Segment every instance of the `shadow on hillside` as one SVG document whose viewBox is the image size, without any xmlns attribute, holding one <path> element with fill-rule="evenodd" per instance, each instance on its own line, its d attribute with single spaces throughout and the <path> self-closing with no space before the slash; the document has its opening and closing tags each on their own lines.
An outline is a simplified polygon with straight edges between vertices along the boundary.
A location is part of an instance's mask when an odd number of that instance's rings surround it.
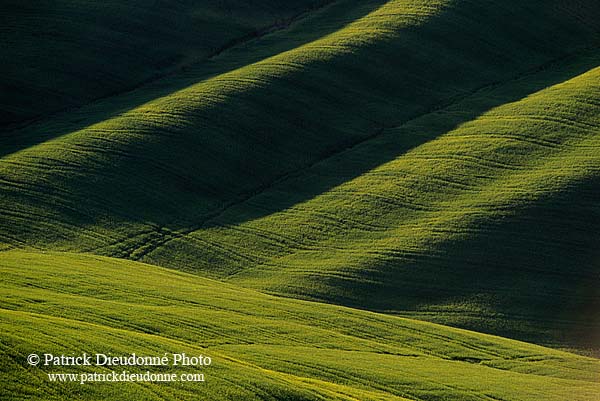
<svg viewBox="0 0 600 401">
<path fill-rule="evenodd" d="M 596 60 L 584 60 L 568 68 L 536 78 L 535 71 L 551 67 L 549 60 L 564 58 L 567 51 L 579 48 L 589 39 L 582 31 L 573 30 L 569 18 L 552 14 L 550 5 L 520 4 L 521 17 L 513 16 L 514 10 L 505 5 L 483 5 L 458 0 L 416 24 L 410 24 L 375 42 L 360 46 L 331 58 L 318 58 L 303 63 L 302 67 L 223 99 L 211 106 L 184 111 L 185 126 L 155 133 L 142 125 L 140 139 L 119 148 L 128 157 L 112 157 L 110 163 L 88 172 L 95 180 L 57 175 L 76 201 L 99 204 L 101 215 L 114 215 L 116 220 L 144 222 L 160 228 L 152 244 L 136 243 L 134 247 L 145 248 L 137 257 L 142 258 L 164 244 L 195 230 L 213 226 L 233 225 L 274 213 L 310 199 L 397 157 L 412 148 L 435 138 L 497 106 L 514 101 L 580 74 L 596 65 Z M 344 3 L 334 4 L 336 18 L 316 16 L 295 31 L 263 38 L 249 57 L 247 49 L 233 49 L 211 63 L 199 65 L 198 69 L 156 84 L 118 100 L 128 106 L 162 96 L 212 76 L 299 46 L 338 30 L 382 6 L 386 2 L 378 0 L 355 7 L 343 7 Z M 391 146 L 378 148 L 366 157 L 352 159 L 353 150 L 374 142 L 387 128 L 436 111 L 471 95 L 482 88 L 526 75 L 529 79 L 494 97 L 472 104 L 467 112 L 416 132 L 409 132 Z M 534 25 L 529 35 L 514 36 L 524 24 L 529 24 L 532 14 L 544 21 L 543 29 Z M 272 189 L 280 194 L 258 209 L 248 205 Z M 80 216 L 70 216 L 75 226 L 94 225 L 96 221 L 82 221 Z M 134 249 L 123 253 L 128 258 Z"/>
<path fill-rule="evenodd" d="M 6 30 L 0 50 L 1 58 L 7 60 L 0 68 L 0 132 L 9 132 L 55 116 L 59 113 L 67 114 L 89 103 L 126 93 L 178 72 L 183 67 L 203 62 L 229 49 L 253 40 L 275 30 L 280 29 L 329 4 L 334 0 L 301 0 L 293 2 L 262 0 L 254 2 L 240 1 L 184 0 L 175 2 L 161 1 L 150 3 L 125 1 L 121 0 L 94 5 L 89 3 L 78 5 L 70 2 L 23 4 L 0 4 Z"/>
<path fill-rule="evenodd" d="M 504 219 L 484 218 L 473 227 L 478 234 L 468 233 L 462 238 L 436 243 L 434 252 L 422 254 L 412 260 L 389 259 L 368 267 L 361 279 L 344 280 L 334 276 L 318 275 L 319 284 L 313 288 L 338 288 L 351 295 L 347 298 L 330 298 L 327 293 L 297 293 L 300 297 L 363 309 L 401 313 L 417 312 L 418 318 L 536 343 L 582 347 L 599 347 L 600 322 L 595 311 L 600 310 L 600 282 L 598 278 L 600 255 L 598 250 L 600 215 L 596 205 L 600 202 L 599 177 L 568 186 L 564 192 L 540 198 L 533 204 L 515 205 L 509 217 Z M 283 181 L 266 191 L 219 214 L 199 228 L 235 226 L 241 222 L 260 218 L 308 200 L 399 156 L 418 145 L 436 138 L 500 105 L 520 100 L 534 93 L 582 74 L 597 66 L 599 58 L 592 55 L 567 60 L 505 85 L 478 92 L 475 98 L 465 100 L 468 106 L 459 113 L 442 114 L 420 132 L 412 132 L 400 127 L 381 134 Z M 159 255 L 150 255 L 150 262 L 177 268 L 183 267 Z M 189 261 L 205 259 L 203 248 L 189 254 Z M 474 307 L 474 312 L 453 309 L 455 304 L 470 304 Z M 412 125 L 419 127 L 419 120 L 413 120 Z M 176 237 L 173 246 L 178 247 Z"/>
<path fill-rule="evenodd" d="M 368 60 L 371 53 L 388 55 L 386 69 L 393 71 L 392 77 L 382 73 L 379 80 L 366 81 L 373 77 L 358 74 L 352 84 L 358 87 L 373 87 L 374 96 L 363 93 L 364 98 L 342 99 L 342 104 L 322 105 L 317 98 L 298 113 L 306 120 L 323 119 L 336 122 L 322 128 L 332 130 L 340 128 L 335 142 L 329 143 L 325 139 L 320 153 L 307 164 L 286 166 L 284 160 L 273 160 L 273 164 L 281 165 L 283 174 L 261 180 L 265 183 L 246 191 L 247 184 L 241 175 L 237 195 L 226 200 L 223 206 L 192 220 L 192 225 L 169 225 L 173 229 L 185 233 L 208 227 L 234 225 L 284 210 L 310 199 L 393 159 L 413 148 L 436 138 L 500 105 L 520 100 L 529 95 L 579 75 L 598 65 L 598 59 L 585 55 L 590 50 L 573 45 L 577 50 L 571 55 L 566 54 L 564 48 L 549 40 L 542 43 L 537 40 L 546 34 L 544 30 L 529 38 L 519 38 L 521 45 L 539 50 L 539 54 L 531 54 L 528 60 L 519 59 L 520 53 L 507 54 L 506 50 L 512 46 L 506 38 L 512 38 L 511 31 L 503 35 L 490 28 L 491 22 L 483 17 L 475 26 L 480 29 L 487 29 L 481 41 L 476 40 L 468 29 L 452 33 L 456 36 L 449 40 L 444 33 L 453 30 L 462 18 L 483 11 L 480 6 L 455 0 L 454 5 L 429 18 L 421 25 L 407 27 L 390 39 L 338 57 L 335 61 L 317 62 L 305 67 L 303 73 L 310 74 L 321 69 L 353 70 L 355 60 Z M 367 158 L 349 160 L 347 164 L 337 162 L 353 154 L 354 149 L 363 147 L 393 128 L 445 108 L 471 96 L 479 91 L 521 78 L 524 79 L 499 95 L 471 105 L 467 112 L 416 132 L 406 132 L 404 137 L 387 147 L 379 147 Z M 417 50 L 415 43 L 422 39 L 443 46 L 466 49 L 462 58 L 450 59 L 446 58 L 413 56 L 408 52 Z M 303 144 L 301 137 L 315 127 L 308 125 L 299 130 L 295 122 L 289 122 L 290 136 L 296 138 L 298 144 Z M 237 168 L 248 171 L 256 167 L 244 160 L 255 151 L 250 147 L 239 150 L 242 160 Z M 500 36 L 499 42 L 507 41 L 510 45 L 488 52 L 489 38 Z M 249 205 L 269 192 L 281 193 L 256 208 Z M 249 93 L 241 102 L 254 102 L 263 93 L 260 89 Z M 279 130 L 266 134 L 275 146 L 279 145 Z M 288 149 L 285 144 L 279 148 L 284 159 Z M 419 71 L 419 78 L 410 76 L 410 71 Z M 345 85 L 349 98 L 354 93 Z M 383 102 L 380 94 L 390 95 Z M 261 121 L 256 130 L 262 130 L 264 126 Z M 486 18 L 499 18 L 493 13 Z M 524 7 L 536 8 L 535 3 Z M 550 24 L 554 31 L 558 24 Z M 288 81 L 295 81 L 295 74 Z M 383 60 L 374 59 L 374 64 Z M 267 120 L 275 116 L 265 116 Z M 507 9 L 502 12 L 512 13 Z"/>
<path fill-rule="evenodd" d="M 216 76 L 238 69 L 311 42 L 341 29 L 347 24 L 347 20 L 340 18 L 336 23 L 320 26 L 317 30 L 305 31 L 301 35 L 280 39 L 280 35 L 285 35 L 286 31 L 304 23 L 306 19 L 316 18 L 308 11 L 308 16 L 292 23 L 291 27 L 283 27 L 284 29 L 248 37 L 238 43 L 232 43 L 230 48 L 224 48 L 217 51 L 215 56 L 184 67 L 161 78 L 140 83 L 137 88 L 99 99 L 89 104 L 51 116 L 38 122 L 34 122 L 22 128 L 0 128 L 0 158 L 27 148 L 89 127 L 100 122 L 108 120 L 157 99 L 162 98 Z M 359 19 L 386 2 L 386 0 L 371 0 L 362 6 L 347 10 L 350 19 Z M 335 1 L 314 12 L 318 21 L 319 15 L 335 4 Z M 243 59 L 236 59 L 234 53 L 242 48 Z M 247 47 L 255 47 L 252 52 L 244 51 Z M 267 41 L 266 45 L 259 44 Z"/>
<path fill-rule="evenodd" d="M 117 245 L 140 233 L 123 232 L 136 223 L 158 228 L 151 244 L 140 238 L 118 253 L 90 241 L 85 250 L 144 260 L 176 268 L 190 267 L 177 259 L 155 257 L 152 252 L 196 230 L 216 226 L 231 226 L 290 208 L 360 175 L 500 105 L 511 102 L 578 75 L 597 65 L 595 60 L 585 59 L 568 68 L 553 70 L 547 61 L 565 56 L 565 52 L 589 43 L 589 35 L 571 26 L 572 19 L 552 14 L 552 5 L 542 1 L 481 4 L 456 0 L 437 14 L 415 24 L 390 33 L 377 42 L 359 46 L 332 59 L 314 59 L 288 74 L 274 77 L 267 84 L 254 86 L 208 109 L 185 111 L 186 125 L 179 130 L 157 132 L 142 126 L 139 142 L 128 143 L 106 156 L 109 162 L 93 160 L 68 176 L 58 169 L 35 189 L 42 200 L 27 194 L 11 203 L 49 204 L 58 211 L 51 216 L 68 228 L 59 233 L 21 227 L 13 236 L 24 241 L 29 234 L 33 242 L 53 244 L 57 237 L 77 238 L 85 228 L 105 224 Z M 207 63 L 118 98 L 112 98 L 31 128 L 15 144 L 5 137 L 0 143 L 3 155 L 72 132 L 123 113 L 132 108 L 220 74 L 316 40 L 380 8 L 386 1 L 376 0 L 352 8 L 339 3 L 332 19 L 316 16 L 301 27 L 262 38 L 252 52 L 234 49 Z M 530 77 L 506 91 L 472 105 L 469 110 L 394 140 L 389 146 L 375 146 L 372 152 L 362 152 L 363 157 L 353 158 L 356 149 L 367 148 L 386 135 L 386 129 L 435 111 L 467 97 L 484 87 L 510 80 L 529 71 Z M 56 202 L 38 187 L 54 192 L 53 183 L 69 196 L 68 203 L 61 198 Z M 200 246 L 187 256 L 200 261 L 207 256 Z M 250 106 L 264 105 L 268 112 L 257 115 Z M 269 202 L 251 206 L 269 193 Z M 542 66 L 554 72 L 534 75 Z M 533 25 L 528 35 L 521 34 L 523 27 Z"/>
<path fill-rule="evenodd" d="M 470 224 L 471 229 L 454 238 L 438 242 L 416 254 L 400 257 L 390 257 L 373 262 L 365 272 L 355 272 L 362 277 L 351 281 L 326 276 L 318 278 L 333 288 L 344 288 L 350 295 L 344 299 L 331 299 L 325 294 L 305 294 L 306 297 L 359 308 L 388 312 L 535 343 L 596 349 L 600 348 L 600 248 L 600 210 L 597 206 L 600 202 L 600 176 L 595 176 L 572 184 L 562 192 L 546 195 L 532 203 L 511 205 L 502 218 L 485 216 Z"/>
<path fill-rule="evenodd" d="M 419 116 L 395 127 L 380 128 L 371 135 L 344 149 L 337 149 L 317 162 L 299 171 L 295 171 L 252 193 L 244 195 L 240 200 L 228 205 L 222 210 L 217 211 L 194 229 L 236 225 L 247 221 L 261 218 L 309 200 L 394 159 L 414 148 L 439 137 L 499 106 L 521 100 L 530 95 L 578 76 L 597 66 L 600 60 L 591 53 L 584 53 L 565 58 L 560 62 L 548 64 L 539 69 L 523 74 L 504 84 L 491 84 L 462 99 L 455 98 L 446 105 L 434 108 Z M 447 109 L 464 106 L 459 113 L 443 113 L 447 105 Z"/>
<path fill-rule="evenodd" d="M 597 335 L 600 325 L 595 313 L 600 307 L 600 283 L 598 279 L 600 211 L 596 208 L 600 200 L 600 182 L 598 177 L 572 184 L 563 192 L 542 197 L 535 202 L 515 205 L 505 219 L 486 217 L 474 223 L 473 230 L 460 237 L 435 244 L 435 251 L 418 255 L 413 258 L 387 259 L 368 266 L 364 273 L 353 271 L 354 279 L 342 279 L 335 276 L 319 275 L 315 286 L 299 289 L 295 296 L 357 308 L 396 313 L 415 313 L 418 318 L 536 343 L 596 347 L 600 344 Z M 481 91 L 464 102 L 469 108 L 462 108 L 460 102 L 452 107 L 461 113 L 441 113 L 417 133 L 398 127 L 318 164 L 256 196 L 251 201 L 234 206 L 200 227 L 233 227 L 241 222 L 263 217 L 305 201 L 395 158 L 416 146 L 445 134 L 464 122 L 473 120 L 494 107 L 520 100 L 534 93 L 582 74 L 597 66 L 599 58 L 592 55 L 567 60 L 510 83 Z M 163 254 L 150 255 L 146 261 L 176 268 L 188 268 L 194 265 L 193 261 L 206 259 L 205 249 L 184 248 L 189 254 L 181 261 L 174 262 Z M 315 288 L 340 288 L 349 296 L 332 298 L 326 293 L 315 293 Z M 178 250 L 178 238 L 172 238 L 165 244 Z M 474 308 L 466 311 L 452 305 L 469 305 Z M 418 118 L 411 125 L 420 126 Z"/>
</svg>

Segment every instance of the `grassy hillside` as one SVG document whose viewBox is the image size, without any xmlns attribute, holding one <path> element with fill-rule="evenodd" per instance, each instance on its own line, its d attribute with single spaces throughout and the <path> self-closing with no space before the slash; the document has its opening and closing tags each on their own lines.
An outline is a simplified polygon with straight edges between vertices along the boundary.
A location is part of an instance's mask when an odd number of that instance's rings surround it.
<svg viewBox="0 0 600 401">
<path fill-rule="evenodd" d="M 190 266 L 247 286 L 278 293 L 405 314 L 408 310 L 423 318 L 531 340 L 577 341 L 599 344 L 600 321 L 594 312 L 600 308 L 598 234 L 600 223 L 600 135 L 600 67 L 579 76 L 497 108 L 489 105 L 566 73 L 555 68 L 505 85 L 480 92 L 457 104 L 389 130 L 370 141 L 320 163 L 227 210 L 188 235 L 172 240 L 145 255 L 144 260 L 171 265 Z M 578 69 L 600 60 L 597 56 L 574 63 Z M 373 168 L 373 156 L 390 158 L 389 162 Z M 432 140 L 411 149 L 410 144 L 428 139 Z"/>
<path fill-rule="evenodd" d="M 93 256 L 51 253 L 43 254 L 10 251 L 0 254 L 1 289 L 3 296 L 0 302 L 0 372 L 3 384 L 0 391 L 1 399 L 59 400 L 67 398 L 85 400 L 115 398 L 130 400 L 222 399 L 355 400 L 520 400 L 593 401 L 600 391 L 600 364 L 597 360 L 528 344 L 412 320 L 322 304 L 277 298 L 191 275 L 139 263 Z M 101 368 L 56 368 L 27 366 L 25 359 L 31 352 L 77 354 L 83 351 L 97 353 L 152 355 L 168 352 L 210 355 L 213 364 L 200 370 L 206 377 L 206 383 L 146 384 L 80 383 L 48 383 L 47 373 L 63 372 L 108 371 Z M 191 369 L 170 367 L 166 371 L 184 372 Z"/>
<path fill-rule="evenodd" d="M 0 249 L 25 248 L 92 252 L 188 270 L 270 292 L 414 316 L 540 342 L 598 346 L 598 267 L 598 135 L 598 51 L 600 7 L 596 1 L 443 1 L 405 0 L 360 2 L 341 0 L 303 17 L 289 27 L 245 43 L 144 86 L 0 136 Z"/>
<path fill-rule="evenodd" d="M 202 60 L 237 42 L 259 35 L 266 29 L 284 24 L 291 18 L 322 3 L 315 0 L 284 2 L 268 0 L 236 1 L 152 1 L 148 0 L 126 1 L 114 0 L 97 2 L 84 0 L 23 2 L 18 0 L 5 0 L 0 5 L 0 55 L 3 61 L 0 71 L 0 126 L 21 122 L 53 112 L 87 103 L 95 99 L 131 89 L 140 84 L 195 61 Z"/>
</svg>

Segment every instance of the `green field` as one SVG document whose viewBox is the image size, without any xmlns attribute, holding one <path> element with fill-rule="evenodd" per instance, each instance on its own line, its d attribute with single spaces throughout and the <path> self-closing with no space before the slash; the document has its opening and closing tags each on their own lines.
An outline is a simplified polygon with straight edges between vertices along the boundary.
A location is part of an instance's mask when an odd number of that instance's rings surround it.
<svg viewBox="0 0 600 401">
<path fill-rule="evenodd" d="M 124 399 L 184 399 L 194 393 L 206 399 L 275 399 L 298 400 L 329 399 L 352 400 L 477 400 L 504 399 L 591 400 L 600 392 L 600 361 L 524 343 L 408 319 L 322 304 L 278 298 L 191 275 L 139 263 L 100 257 L 70 254 L 7 252 L 0 256 L 1 287 L 2 371 L 3 390 L 37 399 L 93 399 L 118 395 Z M 215 361 L 203 370 L 208 380 L 203 385 L 128 385 L 63 383 L 59 385 L 48 384 L 45 375 L 58 369 L 24 367 L 19 355 L 43 351 L 53 353 L 67 353 L 81 350 L 114 354 L 180 352 L 208 355 Z"/>
<path fill-rule="evenodd" d="M 2 76 L 0 99 L 0 127 L 16 125 L 54 113 L 86 104 L 98 99 L 134 89 L 145 83 L 175 72 L 190 64 L 207 59 L 234 45 L 264 34 L 270 30 L 287 24 L 308 10 L 326 4 L 317 0 L 299 0 L 286 4 L 273 0 L 227 1 L 185 0 L 173 2 L 165 0 L 154 1 L 150 0 L 127 1 L 111 0 L 96 2 L 83 0 L 67 1 L 42 0 L 31 3 L 15 0 L 4 0 L 0 6 L 0 33 L 3 39 L 0 48 L 4 61 L 0 69 Z"/>
<path fill-rule="evenodd" d="M 0 7 L 3 65 L 0 69 L 0 297 L 3 399 L 103 399 L 254 399 L 565 400 L 600 400 L 600 274 L 600 4 L 595 0 L 365 0 L 280 2 L 276 0 L 59 2 L 4 2 Z M 24 359 L 30 352 L 77 352 L 83 348 L 89 352 L 142 353 L 177 349 L 210 354 L 215 360 L 204 384 L 89 385 L 48 383 L 44 369 L 28 367 Z"/>
</svg>

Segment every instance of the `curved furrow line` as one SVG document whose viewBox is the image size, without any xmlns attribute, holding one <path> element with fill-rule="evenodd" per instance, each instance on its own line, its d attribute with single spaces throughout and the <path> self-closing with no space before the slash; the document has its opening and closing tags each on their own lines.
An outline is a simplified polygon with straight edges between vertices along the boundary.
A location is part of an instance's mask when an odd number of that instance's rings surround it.
<svg viewBox="0 0 600 401">
<path fill-rule="evenodd" d="M 594 276 L 597 217 L 595 184 L 598 180 L 597 105 L 598 91 L 597 24 L 579 24 L 581 7 L 590 16 L 600 14 L 596 1 L 575 0 L 566 6 L 559 0 L 508 1 L 340 0 L 282 29 L 230 48 L 205 63 L 196 64 L 136 90 L 21 129 L 1 138 L 0 209 L 0 232 L 7 232 L 5 247 L 22 246 L 103 253 L 194 271 L 274 293 L 397 313 L 472 307 L 490 322 L 464 319 L 463 326 L 524 338 L 534 331 L 520 321 L 495 321 L 494 313 L 519 316 L 526 311 L 548 323 L 539 342 L 566 338 L 562 317 L 573 312 L 577 330 L 597 303 L 597 280 L 581 280 Z M 506 297 L 508 287 L 527 296 Z M 585 330 L 600 324 L 596 318 Z M 572 12 L 556 13 L 559 6 Z"/>
<path fill-rule="evenodd" d="M 460 294 L 461 289 L 451 287 L 461 277 L 452 278 L 450 267 L 458 260 L 463 263 L 470 258 L 473 270 L 488 257 L 481 243 L 469 250 L 468 244 L 482 238 L 511 235 L 514 229 L 497 227 L 505 222 L 517 221 L 518 226 L 540 220 L 527 213 L 553 213 L 555 199 L 581 193 L 582 214 L 588 209 L 595 193 L 585 190 L 600 174 L 597 133 L 593 128 L 581 136 L 580 126 L 595 127 L 598 114 L 583 113 L 579 127 L 557 121 L 552 130 L 531 120 L 514 120 L 514 131 L 519 134 L 481 136 L 475 143 L 461 130 L 476 131 L 479 120 L 473 121 L 375 170 L 311 200 L 284 211 L 240 225 L 243 229 L 216 228 L 206 232 L 196 230 L 190 237 L 201 238 L 207 235 L 231 248 L 235 242 L 247 243 L 247 255 L 260 255 L 263 246 L 273 255 L 273 244 L 252 233 L 277 228 L 275 234 L 293 238 L 302 243 L 296 249 L 288 242 L 279 249 L 279 254 L 261 266 L 245 265 L 232 261 L 222 272 L 236 272 L 230 278 L 237 283 L 278 293 L 364 306 L 380 295 L 382 301 L 374 308 L 402 310 L 402 305 L 411 305 L 397 292 L 409 278 L 403 267 L 415 269 L 416 279 L 413 285 L 421 285 L 426 293 L 444 294 L 443 282 L 450 287 L 446 294 L 470 302 L 470 294 Z M 538 232 L 533 224 L 525 239 L 528 245 L 538 248 L 532 255 L 549 250 L 548 256 L 567 251 L 580 255 L 573 258 L 570 265 L 552 264 L 548 266 L 538 265 L 527 254 L 519 255 L 521 265 L 494 259 L 494 264 L 480 266 L 497 275 L 502 282 L 509 277 L 539 276 L 549 290 L 535 290 L 531 295 L 537 304 L 547 299 L 568 299 L 569 286 L 594 281 L 597 276 L 587 265 L 575 265 L 591 250 L 580 238 L 594 237 L 593 221 L 574 210 L 565 225 L 562 219 L 555 224 L 547 217 L 541 221 L 548 232 Z M 599 69 L 595 69 L 572 80 L 569 87 L 559 85 L 517 104 L 523 110 L 534 109 L 561 96 L 575 98 L 596 93 Z M 362 210 L 375 211 L 380 198 L 394 199 L 396 193 L 429 200 L 432 210 L 410 213 L 397 205 L 379 218 L 376 213 L 361 215 Z M 484 300 L 509 315 L 512 307 L 498 298 L 515 290 L 497 284 L 492 276 L 471 288 L 489 299 Z M 346 213 L 352 218 L 362 216 L 366 224 L 388 224 L 388 232 L 354 230 L 351 234 L 342 226 L 331 224 L 330 215 L 342 222 Z M 270 195 L 267 191 L 248 204 L 239 206 L 219 219 L 228 222 L 230 213 L 252 213 L 255 204 L 266 208 Z M 419 271 L 440 269 L 441 286 L 425 281 L 429 276 L 419 277 Z M 441 176 L 471 184 L 471 188 L 451 188 L 435 178 Z M 417 263 L 399 260 L 392 254 L 405 255 L 406 248 L 423 260 Z M 396 133 L 389 133 L 387 142 L 364 148 L 366 153 L 393 143 Z M 332 296 L 345 287 L 365 289 L 365 296 L 342 291 L 344 295 Z M 596 303 L 596 295 L 590 293 L 572 302 Z M 564 228 L 572 230 L 572 237 L 547 237 Z M 149 260 L 159 261 L 170 251 L 162 249 Z M 494 116 L 511 110 L 516 106 L 511 105 L 490 112 Z M 486 159 L 486 176 L 481 176 L 481 159 Z M 486 115 L 480 120 L 484 133 L 489 122 Z M 539 147 L 540 143 L 555 143 L 560 145 Z M 395 186 L 385 185 L 386 173 L 389 183 L 398 182 Z M 467 248 L 452 250 L 463 242 Z M 409 293 L 419 292 L 419 287 L 411 287 Z M 561 285 L 556 283 L 573 271 Z M 289 218 L 294 226 L 286 226 L 285 221 Z M 285 184 L 287 191 L 295 185 Z M 521 146 L 529 141 L 534 146 Z M 282 191 L 280 184 L 273 191 Z M 356 274 L 365 276 L 357 281 Z M 432 264 L 438 254 L 436 265 Z"/>
<path fill-rule="evenodd" d="M 3 14 L 2 33 L 9 45 L 2 48 L 4 58 L 14 61 L 2 68 L 6 87 L 15 90 L 13 97 L 8 95 L 0 97 L 0 114 L 4 124 L 16 130 L 35 124 L 66 109 L 71 112 L 84 105 L 89 105 L 134 91 L 169 77 L 178 75 L 195 64 L 207 63 L 227 50 L 242 46 L 278 30 L 287 29 L 290 25 L 331 4 L 332 2 L 311 0 L 285 4 L 265 0 L 249 11 L 244 3 L 232 8 L 204 1 L 146 5 L 131 3 L 108 2 L 92 6 L 83 2 L 61 2 L 49 7 L 42 5 L 6 4 Z M 98 54 L 104 54 L 112 62 L 106 63 L 98 58 Z M 52 72 L 53 80 L 47 80 L 48 72 Z"/>
<path fill-rule="evenodd" d="M 31 176 L 45 177 L 49 181 L 63 182 L 71 188 L 73 203 L 84 204 L 93 196 L 99 197 L 97 213 L 134 217 L 131 221 L 165 226 L 184 235 L 198 227 L 198 216 L 211 217 L 235 198 L 255 193 L 280 178 L 358 143 L 382 120 L 389 126 L 495 81 L 512 77 L 502 72 L 487 73 L 479 68 L 482 64 L 496 62 L 497 55 L 521 51 L 484 34 L 473 46 L 473 58 L 450 53 L 464 48 L 437 35 L 438 29 L 461 26 L 461 34 L 470 35 L 481 27 L 477 8 L 470 2 L 459 3 L 407 1 L 356 3 L 344 2 L 320 11 L 288 29 L 222 54 L 212 61 L 224 67 L 222 73 L 103 121 L 48 142 L 57 146 L 34 146 L 5 158 L 25 160 L 29 153 L 50 160 L 63 156 L 72 146 L 83 148 L 103 131 L 116 139 L 111 142 L 99 142 L 97 146 L 112 149 L 106 152 L 89 147 L 113 163 L 100 166 L 93 164 L 94 156 L 78 155 L 82 163 L 93 169 L 97 183 L 93 190 L 77 175 L 62 176 L 30 166 Z M 423 41 L 439 48 L 447 48 L 451 69 L 462 68 L 470 77 L 464 82 L 442 74 L 446 67 L 424 74 L 423 66 L 433 66 L 424 54 L 412 52 L 423 46 Z M 565 48 L 530 59 L 531 63 L 515 64 L 514 72 L 524 71 L 586 44 L 590 32 L 564 33 Z M 301 44 L 272 56 L 269 47 L 275 47 L 276 39 Z M 143 176 L 132 178 L 131 160 L 121 158 L 129 154 L 146 154 L 146 160 L 136 160 L 135 170 L 144 172 Z M 324 33 L 329 27 L 343 25 L 338 21 L 346 21 L 345 26 L 302 44 L 308 30 Z M 182 80 L 205 75 L 211 66 L 195 66 Z M 95 247 L 73 231 L 73 249 Z M 547 27 L 555 31 L 569 24 L 560 17 L 543 15 L 554 22 Z M 165 192 L 182 201 L 165 210 Z M 395 66 L 403 73 L 392 77 L 386 70 Z M 404 79 L 419 75 L 413 88 Z M 80 224 L 74 216 L 64 215 L 63 219 Z M 343 90 L 350 90 L 357 96 L 345 97 Z M 238 67 L 227 72 L 225 67 L 236 63 Z M 239 67 L 244 57 L 253 62 Z M 280 132 L 287 132 L 292 141 L 282 137 Z M 415 98 L 415 90 L 428 95 Z M 188 172 L 184 178 L 172 171 Z M 337 64 L 353 67 L 337 70 Z M 540 32 L 527 33 L 538 39 Z M 508 22 L 507 30 L 518 26 Z M 52 234 L 45 239 L 52 246 Z M 320 87 L 318 94 L 310 88 Z M 171 164 L 174 170 L 162 168 Z M 389 63 L 382 69 L 383 59 Z M 161 83 L 167 88 L 170 80 Z"/>
</svg>

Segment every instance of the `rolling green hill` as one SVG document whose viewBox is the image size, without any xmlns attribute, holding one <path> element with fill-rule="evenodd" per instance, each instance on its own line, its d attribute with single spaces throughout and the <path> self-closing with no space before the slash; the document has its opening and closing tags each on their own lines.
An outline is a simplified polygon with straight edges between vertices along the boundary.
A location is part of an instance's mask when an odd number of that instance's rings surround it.
<svg viewBox="0 0 600 401">
<path fill-rule="evenodd" d="M 191 275 L 140 263 L 86 255 L 48 253 L 42 254 L 10 251 L 0 254 L 1 319 L 0 368 L 2 399 L 58 400 L 69 399 L 175 400 L 186 399 L 237 400 L 267 399 L 304 400 L 520 400 L 593 401 L 600 391 L 600 364 L 598 360 L 519 342 L 418 321 L 329 305 L 278 298 Z M 79 368 L 31 367 L 24 362 L 29 353 L 78 354 L 82 352 L 118 355 L 149 355 L 185 352 L 190 355 L 201 354 L 212 358 L 212 365 L 203 368 L 171 367 L 168 372 L 201 372 L 205 374 L 205 383 L 87 383 L 50 383 L 47 378 L 48 373 L 67 372 L 109 372 L 110 368 Z"/>
<path fill-rule="evenodd" d="M 599 401 L 600 385 L 600 81 L 600 3 L 595 0 L 345 0 L 268 1 L 62 1 L 5 2 L 0 5 L 1 58 L 0 103 L 0 399 L 265 400 Z M 213 365 L 202 368 L 156 368 L 157 372 L 206 374 L 205 383 L 55 383 L 47 374 L 94 371 L 98 369 L 33 367 L 27 364 L 27 354 L 97 353 L 150 355 L 181 352 L 211 356 Z"/>
<path fill-rule="evenodd" d="M 230 208 L 191 233 L 168 242 L 144 254 L 143 260 L 170 265 L 195 266 L 204 261 L 200 269 L 239 284 L 278 293 L 397 313 L 413 313 L 423 318 L 534 341 L 549 340 L 599 344 L 600 321 L 595 311 L 600 309 L 599 253 L 600 201 L 600 67 L 501 107 L 494 107 L 469 121 L 469 115 L 488 108 L 491 103 L 563 73 L 554 69 L 479 93 L 447 108 L 386 131 L 376 138 L 355 147 Z M 390 161 L 369 170 L 373 155 L 388 156 Z M 410 149 L 407 141 L 424 141 L 419 134 L 436 138 Z M 287 207 L 291 199 L 309 198 Z M 239 224 L 240 216 L 253 217 Z M 600 61 L 597 56 L 582 65 Z"/>
<path fill-rule="evenodd" d="M 113 0 L 97 2 L 84 0 L 70 1 L 65 0 L 26 2 L 15 0 L 5 0 L 0 5 L 0 52 L 2 59 L 0 89 L 0 126 L 24 122 L 54 112 L 88 103 L 98 98 L 133 89 L 143 83 L 175 71 L 181 67 L 205 59 L 239 42 L 253 38 L 271 29 L 283 26 L 305 11 L 324 4 L 315 0 L 285 2 L 270 0 L 183 1 L 149 0 L 125 1 Z"/>
<path fill-rule="evenodd" d="M 595 1 L 493 1 L 405 0 L 360 2 L 341 0 L 303 15 L 290 25 L 237 45 L 140 87 L 0 135 L 0 248 L 84 252 L 137 260 L 188 271 L 272 293 L 410 316 L 547 344 L 597 348 L 600 341 L 598 254 L 598 207 L 599 61 L 600 5 Z M 265 3 L 258 16 L 293 15 L 301 9 Z M 269 23 L 256 15 L 230 32 L 234 36 Z M 190 3 L 181 2 L 181 14 L 191 18 Z M 186 47 L 186 42 L 167 35 L 164 41 Z M 153 37 L 140 27 L 140 41 Z M 149 24 L 160 10 L 151 7 Z M 224 44 L 221 30 L 210 31 Z M 171 35 L 189 35 L 184 28 Z M 91 68 L 89 76 L 103 76 Z M 136 35 L 127 35 L 136 47 Z"/>
</svg>

